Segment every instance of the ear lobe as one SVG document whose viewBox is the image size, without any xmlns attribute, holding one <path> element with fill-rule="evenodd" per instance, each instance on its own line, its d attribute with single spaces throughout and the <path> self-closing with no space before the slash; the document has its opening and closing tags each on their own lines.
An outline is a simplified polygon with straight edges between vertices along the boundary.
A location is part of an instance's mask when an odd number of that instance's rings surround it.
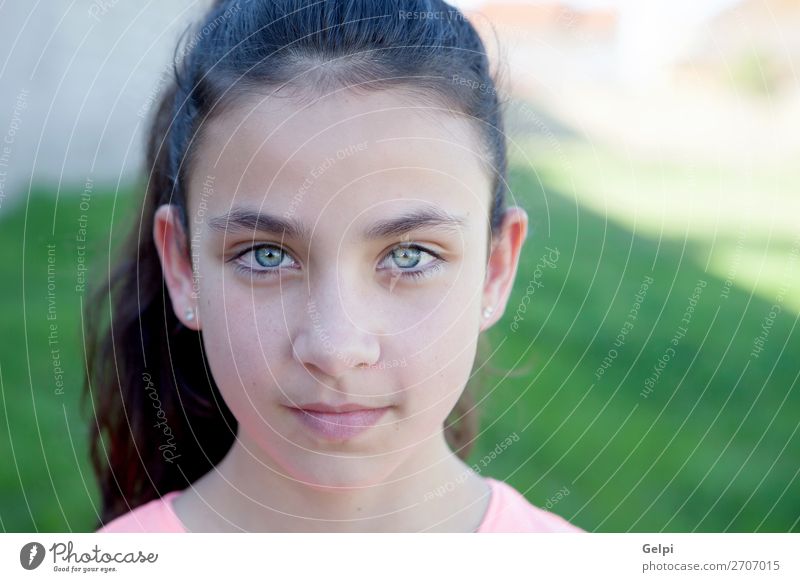
<svg viewBox="0 0 800 582">
<path fill-rule="evenodd" d="M 489 317 L 482 317 L 481 330 L 488 328 L 502 316 L 512 290 L 518 267 L 522 245 L 527 237 L 527 226 L 528 222 L 527 213 L 521 207 L 511 207 L 506 210 L 498 240 L 492 244 L 488 262 L 481 309 L 492 308 Z"/>
<path fill-rule="evenodd" d="M 186 233 L 184 233 L 177 206 L 166 204 L 159 207 L 154 215 L 153 228 L 153 237 L 160 259 L 163 276 L 169 292 L 173 310 L 177 318 L 188 328 L 195 330 L 200 329 L 197 305 L 198 301 L 190 255 L 188 249 Z"/>
</svg>

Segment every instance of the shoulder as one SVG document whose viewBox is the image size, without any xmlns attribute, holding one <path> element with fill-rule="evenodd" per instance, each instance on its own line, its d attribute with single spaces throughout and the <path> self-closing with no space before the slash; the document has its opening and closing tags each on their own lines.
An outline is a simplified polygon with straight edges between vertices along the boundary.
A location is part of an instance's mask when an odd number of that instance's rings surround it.
<svg viewBox="0 0 800 582">
<path fill-rule="evenodd" d="M 522 494 L 509 484 L 487 477 L 486 479 L 491 489 L 491 497 L 487 511 L 477 533 L 508 532 L 534 532 L 569 533 L 584 532 L 584 530 L 570 523 L 565 519 L 553 513 L 535 506 L 528 501 Z"/>
<path fill-rule="evenodd" d="M 157 499 L 152 500 L 112 520 L 96 531 L 96 533 L 186 533 L 185 529 L 172 508 L 172 499 L 181 492 L 176 490 L 168 493 Z"/>
</svg>

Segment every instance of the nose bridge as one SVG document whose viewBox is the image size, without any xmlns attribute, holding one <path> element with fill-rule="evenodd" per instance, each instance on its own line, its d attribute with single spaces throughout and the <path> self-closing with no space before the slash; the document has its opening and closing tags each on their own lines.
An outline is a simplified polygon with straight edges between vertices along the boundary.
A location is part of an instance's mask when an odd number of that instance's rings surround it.
<svg viewBox="0 0 800 582">
<path fill-rule="evenodd" d="M 304 365 L 313 365 L 328 375 L 336 377 L 341 375 L 349 369 L 363 365 L 374 365 L 380 357 L 380 341 L 374 330 L 374 321 L 370 320 L 368 309 L 365 304 L 363 290 L 359 290 L 353 274 L 349 274 L 336 265 L 318 271 L 310 278 L 304 313 L 293 343 L 294 356 Z"/>
</svg>

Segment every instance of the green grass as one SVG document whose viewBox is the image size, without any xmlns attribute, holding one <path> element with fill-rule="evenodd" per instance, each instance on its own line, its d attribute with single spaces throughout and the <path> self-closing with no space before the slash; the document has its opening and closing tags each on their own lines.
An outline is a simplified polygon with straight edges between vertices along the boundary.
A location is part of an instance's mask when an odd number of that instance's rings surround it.
<svg viewBox="0 0 800 582">
<path fill-rule="evenodd" d="M 552 509 L 587 529 L 602 531 L 797 531 L 800 508 L 797 479 L 800 462 L 798 363 L 800 336 L 796 331 L 798 286 L 790 286 L 763 350 L 756 359 L 749 354 L 774 301 L 754 294 L 742 263 L 726 298 L 722 296 L 726 279 L 702 268 L 711 243 L 700 238 L 635 234 L 622 217 L 611 218 L 583 205 L 584 195 L 557 189 L 573 175 L 587 175 L 591 167 L 573 162 L 570 174 L 553 164 L 546 171 L 515 168 L 512 183 L 520 204 L 527 210 L 533 227 L 504 320 L 490 332 L 493 345 L 504 344 L 494 363 L 511 370 L 523 364 L 533 366 L 523 377 L 489 383 L 484 419 L 497 420 L 480 439 L 485 450 L 515 429 L 523 435 L 516 451 L 502 454 L 486 471 L 509 481 L 540 505 L 564 486 L 571 492 Z M 641 396 L 645 382 L 681 324 L 696 282 L 707 281 L 684 336 L 648 397 Z M 625 321 L 644 276 L 654 277 L 631 331 L 610 366 L 598 380 L 595 375 Z M 561 251 L 556 268 L 544 269 L 519 329 L 514 333 L 509 326 L 546 245 Z M 775 240 L 772 259 L 779 261 L 788 277 L 793 266 L 785 241 Z M 660 183 L 660 177 L 638 168 L 642 198 Z"/>
<path fill-rule="evenodd" d="M 115 196 L 96 187 L 85 212 L 80 209 L 80 190 L 60 193 L 57 204 L 53 192 L 34 191 L 26 203 L 4 214 L 0 227 L 0 278 L 3 282 L 3 300 L 0 304 L 0 333 L 3 342 L 0 356 L 0 452 L 4 468 L 0 473 L 0 524 L 4 531 L 90 531 L 95 520 L 98 495 L 88 460 L 88 416 L 78 408 L 85 368 L 83 341 L 81 335 L 81 307 L 85 294 L 76 291 L 77 278 L 79 217 L 85 213 L 88 238 L 86 248 L 93 276 L 107 266 L 109 236 Z M 133 198 L 128 191 L 120 193 L 116 208 L 113 233 L 118 236 L 131 211 Z M 48 245 L 54 245 L 52 291 L 52 305 L 48 300 Z M 53 353 L 57 351 L 64 381 L 62 393 L 57 393 Z M 55 343 L 50 344 L 50 324 L 56 324 Z"/>
<path fill-rule="evenodd" d="M 545 158 L 536 172 L 518 164 L 512 170 L 513 192 L 531 219 L 531 229 L 507 312 L 487 336 L 499 349 L 490 364 L 513 373 L 507 378 L 493 376 L 480 389 L 488 398 L 481 404 L 482 433 L 470 460 L 474 464 L 515 431 L 520 438 L 483 468 L 481 473 L 508 481 L 540 507 L 565 487 L 570 491 L 551 508 L 585 529 L 603 531 L 799 531 L 798 461 L 800 457 L 798 367 L 800 335 L 796 332 L 798 287 L 792 285 L 758 359 L 749 355 L 774 298 L 775 284 L 756 294 L 746 281 L 753 262 L 743 260 L 727 297 L 722 298 L 726 269 L 704 269 L 711 242 L 700 237 L 665 235 L 633 227 L 623 216 L 604 214 L 580 193 L 564 188 L 570 177 Z M 39 192 L 0 221 L 0 276 L 3 280 L 0 423 L 0 448 L 5 468 L 0 474 L 0 525 L 4 531 L 88 531 L 96 518 L 97 492 L 87 460 L 87 421 L 78 404 L 84 362 L 80 328 L 81 294 L 75 291 L 79 193 L 61 193 L 54 222 L 55 200 L 51 193 Z M 54 393 L 52 362 L 48 345 L 47 243 L 56 244 L 55 293 L 59 341 L 66 383 L 63 396 Z M 97 192 L 92 198 L 88 224 L 95 275 L 105 267 L 114 197 Z M 698 279 L 708 281 L 684 336 L 647 399 L 641 395 L 644 383 L 673 337 Z M 644 276 L 654 278 L 627 339 L 599 381 L 595 374 L 627 317 Z M 543 269 L 516 332 L 510 326 L 546 246 L 560 250 L 556 267 Z M 114 241 L 139 202 L 125 193 L 116 205 Z M 784 237 L 769 247 L 774 272 L 783 273 L 791 242 Z M 645 192 L 661 179 L 643 168 L 638 185 Z M 570 169 L 576 176 L 597 170 L 578 156 Z M 748 238 L 742 256 L 754 252 Z M 719 256 L 723 268 L 731 259 Z"/>
</svg>

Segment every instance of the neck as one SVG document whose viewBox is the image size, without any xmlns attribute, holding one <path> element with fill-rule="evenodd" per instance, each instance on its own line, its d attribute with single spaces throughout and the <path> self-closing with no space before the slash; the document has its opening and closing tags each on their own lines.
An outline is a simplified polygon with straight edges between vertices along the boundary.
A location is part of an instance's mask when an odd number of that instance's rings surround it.
<svg viewBox="0 0 800 582">
<path fill-rule="evenodd" d="M 370 486 L 351 488 L 321 488 L 305 484 L 288 476 L 251 441 L 241 434 L 221 463 L 198 481 L 184 494 L 187 498 L 174 505 L 189 530 L 197 531 L 343 532 L 417 532 L 421 531 L 462 532 L 476 531 L 489 505 L 489 485 L 451 451 L 441 431 L 427 446 L 418 448 L 383 481 Z"/>
</svg>

